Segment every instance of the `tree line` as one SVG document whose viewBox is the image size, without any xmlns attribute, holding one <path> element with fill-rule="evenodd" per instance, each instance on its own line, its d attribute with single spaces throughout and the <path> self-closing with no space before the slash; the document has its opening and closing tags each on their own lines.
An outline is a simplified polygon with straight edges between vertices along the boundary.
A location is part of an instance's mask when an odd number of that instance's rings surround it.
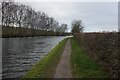
<svg viewBox="0 0 120 80">
<path fill-rule="evenodd" d="M 49 17 L 46 13 L 40 11 L 36 11 L 29 6 L 28 5 L 24 5 L 16 2 L 11 1 L 13 2 L 2 2 L 2 20 L 3 34 L 4 36 L 4 32 L 6 34 L 8 30 L 6 30 L 6 28 L 9 29 L 9 33 L 11 29 L 12 31 L 12 33 L 17 33 L 19 31 L 19 36 L 21 32 L 22 34 L 22 31 L 31 33 L 37 30 L 42 31 L 57 33 L 65 33 L 67 30 L 67 24 L 64 23 L 60 25 L 58 21 L 56 21 L 53 17 Z M 16 30 L 17 28 L 18 30 Z M 40 31 L 39 33 L 41 33 Z"/>
</svg>

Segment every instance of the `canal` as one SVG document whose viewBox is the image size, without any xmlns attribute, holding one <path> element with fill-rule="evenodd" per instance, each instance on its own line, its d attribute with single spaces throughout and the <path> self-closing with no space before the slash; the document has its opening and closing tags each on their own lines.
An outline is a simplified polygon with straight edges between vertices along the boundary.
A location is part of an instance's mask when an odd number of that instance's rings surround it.
<svg viewBox="0 0 120 80">
<path fill-rule="evenodd" d="M 62 40 L 67 37 L 63 36 L 65 37 L 61 36 L 46 36 L 48 37 L 44 36 L 39 36 L 41 37 L 37 37 L 21 38 L 2 38 L 2 77 L 5 78 L 19 78 L 23 76 L 36 62 L 40 60 L 50 51 Z"/>
</svg>

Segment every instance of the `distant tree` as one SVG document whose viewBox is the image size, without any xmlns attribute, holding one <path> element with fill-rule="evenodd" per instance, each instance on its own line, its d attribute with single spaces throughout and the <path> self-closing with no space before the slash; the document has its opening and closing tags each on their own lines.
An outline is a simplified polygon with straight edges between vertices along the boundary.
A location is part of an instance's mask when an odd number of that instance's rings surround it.
<svg viewBox="0 0 120 80">
<path fill-rule="evenodd" d="M 61 32 L 66 32 L 67 28 L 67 24 L 62 24 L 61 27 Z"/>
<path fill-rule="evenodd" d="M 74 20 L 72 23 L 72 31 L 70 32 L 74 33 L 78 33 L 83 32 L 83 28 L 84 28 L 82 24 L 82 21 L 80 20 Z"/>
</svg>

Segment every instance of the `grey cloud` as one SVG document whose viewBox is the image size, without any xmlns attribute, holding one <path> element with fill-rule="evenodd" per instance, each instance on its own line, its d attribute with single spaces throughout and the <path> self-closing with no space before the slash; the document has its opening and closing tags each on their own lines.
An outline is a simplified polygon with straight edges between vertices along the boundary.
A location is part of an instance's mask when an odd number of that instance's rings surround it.
<svg viewBox="0 0 120 80">
<path fill-rule="evenodd" d="M 59 21 L 59 23 L 67 23 L 70 29 L 71 25 L 71 21 L 75 19 L 80 19 L 82 20 L 85 27 L 85 31 L 89 32 L 90 31 L 95 31 L 108 30 L 110 31 L 119 29 L 117 28 L 118 20 L 118 7 L 117 2 L 31 2 L 33 3 L 27 2 L 23 2 L 23 4 L 25 4 L 29 5 L 35 9 L 37 11 L 42 11 L 46 13 L 50 16 L 54 17 L 55 19 Z"/>
</svg>

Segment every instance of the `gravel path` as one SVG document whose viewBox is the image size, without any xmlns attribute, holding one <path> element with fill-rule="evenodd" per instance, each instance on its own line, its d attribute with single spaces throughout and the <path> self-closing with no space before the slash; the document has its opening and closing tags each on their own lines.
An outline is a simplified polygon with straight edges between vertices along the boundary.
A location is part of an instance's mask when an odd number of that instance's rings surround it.
<svg viewBox="0 0 120 80">
<path fill-rule="evenodd" d="M 66 43 L 65 48 L 62 54 L 60 61 L 57 66 L 55 76 L 54 74 L 54 78 L 72 78 L 72 76 L 71 71 L 72 73 L 71 68 L 70 58 L 71 56 L 71 46 L 70 39 L 68 39 L 68 41 Z"/>
</svg>

